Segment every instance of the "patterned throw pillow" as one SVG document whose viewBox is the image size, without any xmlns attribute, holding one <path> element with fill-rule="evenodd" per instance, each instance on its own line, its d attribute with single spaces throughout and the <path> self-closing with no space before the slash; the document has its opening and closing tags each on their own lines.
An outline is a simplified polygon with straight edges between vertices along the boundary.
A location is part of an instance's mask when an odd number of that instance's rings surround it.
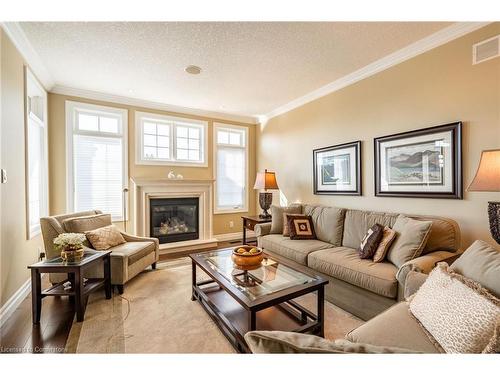
<svg viewBox="0 0 500 375">
<path fill-rule="evenodd" d="M 305 215 L 287 215 L 287 219 L 290 235 L 290 240 L 312 239 L 316 239 L 314 228 L 311 216 Z"/>
<path fill-rule="evenodd" d="M 363 259 L 372 258 L 381 240 L 383 233 L 384 227 L 379 224 L 375 224 L 368 230 L 361 243 L 358 249 L 359 258 Z"/>
<path fill-rule="evenodd" d="M 84 232 L 87 238 L 91 244 L 94 249 L 99 250 L 107 250 L 112 247 L 122 244 L 126 242 L 118 229 L 113 225 L 107 226 L 90 231 Z"/>
<path fill-rule="evenodd" d="M 288 237 L 290 237 L 290 231 L 289 229 L 287 216 L 301 216 L 301 214 L 291 214 L 283 213 L 283 236 Z"/>
<path fill-rule="evenodd" d="M 423 327 L 431 340 L 439 350 L 448 353 L 493 353 L 500 350 L 500 338 L 498 334 L 500 321 L 500 300 L 476 282 L 450 270 L 447 264 L 442 262 L 431 272 L 428 278 L 413 297 L 409 305 L 410 311 Z"/>
<path fill-rule="evenodd" d="M 383 227 L 383 234 L 379 244 L 373 256 L 373 262 L 381 262 L 384 260 L 389 249 L 396 236 L 396 232 L 392 229 L 387 226 Z"/>
</svg>

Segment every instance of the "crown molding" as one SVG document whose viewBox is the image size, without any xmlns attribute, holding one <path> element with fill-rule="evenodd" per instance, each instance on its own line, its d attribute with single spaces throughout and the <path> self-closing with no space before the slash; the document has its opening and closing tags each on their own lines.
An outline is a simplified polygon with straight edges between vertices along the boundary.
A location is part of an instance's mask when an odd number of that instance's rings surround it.
<svg viewBox="0 0 500 375">
<path fill-rule="evenodd" d="M 257 117 L 240 115 L 228 113 L 205 110 L 187 107 L 178 106 L 151 101 L 95 91 L 75 88 L 59 85 L 55 85 L 50 91 L 51 93 L 100 101 L 132 106 L 165 111 L 180 114 L 192 115 L 204 117 L 208 117 L 215 120 L 231 121 L 255 125 L 259 122 Z"/>
<path fill-rule="evenodd" d="M 54 85 L 54 80 L 42 60 L 29 41 L 26 35 L 18 22 L 1 22 L 0 25 L 22 56 L 33 73 L 47 91 L 50 91 Z"/>
<path fill-rule="evenodd" d="M 338 79 L 307 94 L 275 109 L 265 115 L 258 116 L 262 124 L 272 118 L 292 110 L 312 101 L 353 84 L 364 79 L 405 61 L 474 31 L 489 24 L 491 22 L 458 22 L 411 44 L 372 63 L 364 67 Z"/>
</svg>

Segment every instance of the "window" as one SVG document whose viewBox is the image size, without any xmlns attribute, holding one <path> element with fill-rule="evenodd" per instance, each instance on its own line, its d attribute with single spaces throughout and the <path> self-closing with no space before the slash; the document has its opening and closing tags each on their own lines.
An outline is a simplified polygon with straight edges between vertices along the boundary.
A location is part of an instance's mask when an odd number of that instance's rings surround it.
<svg viewBox="0 0 500 375">
<path fill-rule="evenodd" d="M 114 108 L 67 101 L 66 106 L 67 126 L 68 162 L 67 185 L 68 189 L 67 198 L 67 204 L 69 212 L 74 212 L 98 209 L 111 214 L 114 221 L 122 221 L 127 219 L 123 217 L 123 190 L 128 184 L 127 170 L 128 166 L 127 149 L 127 111 Z"/>
<path fill-rule="evenodd" d="M 136 153 L 136 164 L 163 165 L 172 165 L 207 166 L 207 162 L 205 154 L 207 148 L 206 139 L 206 135 L 207 123 L 206 122 L 140 112 L 136 112 Z"/>
<path fill-rule="evenodd" d="M 248 132 L 246 127 L 235 126 L 222 124 L 215 124 L 214 129 L 214 143 L 216 182 L 215 197 L 216 195 L 215 213 L 236 212 L 240 212 L 247 211 L 248 203 L 248 153 L 247 136 Z"/>
<path fill-rule="evenodd" d="M 48 215 L 48 183 L 47 130 L 47 96 L 45 91 L 28 68 L 26 68 L 26 128 L 27 188 L 27 238 L 31 239 L 40 233 L 40 218 Z"/>
</svg>

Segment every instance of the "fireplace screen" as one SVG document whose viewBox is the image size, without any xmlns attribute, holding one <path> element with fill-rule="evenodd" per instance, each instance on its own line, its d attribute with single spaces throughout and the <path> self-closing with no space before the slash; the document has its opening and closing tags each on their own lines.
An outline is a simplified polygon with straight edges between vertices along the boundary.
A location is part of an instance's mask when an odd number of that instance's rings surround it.
<svg viewBox="0 0 500 375">
<path fill-rule="evenodd" d="M 159 239 L 159 243 L 166 243 L 198 239 L 199 237 L 199 198 L 160 198 L 150 200 L 150 235 Z"/>
</svg>

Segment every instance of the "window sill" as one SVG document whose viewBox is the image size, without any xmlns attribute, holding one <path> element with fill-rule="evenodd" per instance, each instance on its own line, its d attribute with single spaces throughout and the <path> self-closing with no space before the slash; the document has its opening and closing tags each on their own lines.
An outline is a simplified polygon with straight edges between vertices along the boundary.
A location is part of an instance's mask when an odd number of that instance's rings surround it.
<svg viewBox="0 0 500 375">
<path fill-rule="evenodd" d="M 223 214 L 227 214 L 242 213 L 246 213 L 248 212 L 248 208 L 242 208 L 240 209 L 232 209 L 218 210 L 214 210 L 214 215 Z"/>
<path fill-rule="evenodd" d="M 160 166 L 173 166 L 194 167 L 199 167 L 201 168 L 208 167 L 208 163 L 206 162 L 197 163 L 169 161 L 165 161 L 145 160 L 136 160 L 135 164 L 138 165 Z"/>
</svg>

